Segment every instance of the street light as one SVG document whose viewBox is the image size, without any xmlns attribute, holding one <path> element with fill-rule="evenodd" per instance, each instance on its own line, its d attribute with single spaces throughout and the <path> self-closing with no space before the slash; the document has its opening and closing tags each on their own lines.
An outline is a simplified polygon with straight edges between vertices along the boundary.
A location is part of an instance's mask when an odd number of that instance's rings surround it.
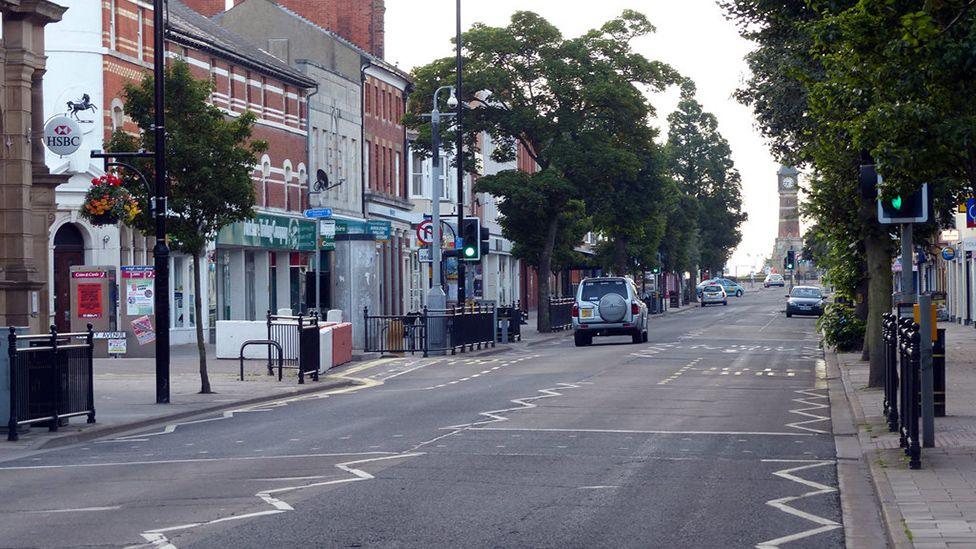
<svg viewBox="0 0 976 549">
<path fill-rule="evenodd" d="M 454 86 L 442 86 L 436 90 L 433 96 L 433 105 L 432 112 L 428 115 L 431 119 L 432 141 L 432 193 L 431 200 L 433 235 L 432 242 L 432 284 L 428 292 L 427 303 L 428 309 L 435 311 L 442 311 L 446 309 L 446 295 L 443 290 L 441 277 L 442 267 L 442 249 L 440 203 L 442 192 L 441 173 L 442 169 L 440 155 L 441 142 L 440 137 L 440 126 L 442 118 L 448 118 L 456 115 L 452 113 L 442 113 L 439 108 L 438 99 L 443 91 L 450 90 L 450 96 L 446 103 L 451 108 L 458 103 Z M 430 327 L 429 337 L 432 348 L 437 349 L 443 348 L 444 327 L 440 321 L 444 317 L 435 317 L 435 321 Z"/>
</svg>

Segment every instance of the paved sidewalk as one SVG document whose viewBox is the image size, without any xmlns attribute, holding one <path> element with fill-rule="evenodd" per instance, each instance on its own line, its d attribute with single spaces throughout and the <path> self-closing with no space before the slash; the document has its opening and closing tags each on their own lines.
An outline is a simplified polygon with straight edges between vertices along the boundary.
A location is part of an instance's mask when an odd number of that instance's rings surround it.
<svg viewBox="0 0 976 549">
<path fill-rule="evenodd" d="M 883 389 L 867 389 L 868 367 L 856 354 L 838 354 L 838 361 L 847 393 L 860 429 L 862 449 L 871 456 L 871 470 L 889 531 L 896 547 L 915 547 L 920 549 L 976 547 L 976 330 L 955 324 L 940 323 L 940 327 L 947 329 L 947 417 L 936 419 L 936 447 L 922 449 L 922 470 L 910 470 L 896 433 L 890 433 L 882 415 Z"/>
<path fill-rule="evenodd" d="M 285 370 L 282 382 L 266 374 L 266 360 L 245 360 L 245 379 L 239 382 L 239 360 L 216 360 L 213 346 L 208 346 L 208 370 L 211 387 L 215 394 L 200 394 L 199 364 L 196 345 L 173 347 L 171 353 L 170 387 L 171 401 L 168 405 L 155 405 L 155 359 L 96 359 L 94 386 L 97 424 L 87 425 L 84 417 L 72 418 L 69 424 L 52 433 L 46 427 L 36 426 L 22 434 L 18 442 L 7 442 L 5 432 L 0 440 L 0 460 L 16 453 L 83 441 L 160 422 L 227 408 L 350 385 L 352 381 L 335 377 L 345 368 L 363 363 L 354 363 L 331 371 L 329 376 L 320 376 L 320 382 L 312 382 L 308 377 L 303 385 L 298 384 L 296 370 Z"/>
</svg>

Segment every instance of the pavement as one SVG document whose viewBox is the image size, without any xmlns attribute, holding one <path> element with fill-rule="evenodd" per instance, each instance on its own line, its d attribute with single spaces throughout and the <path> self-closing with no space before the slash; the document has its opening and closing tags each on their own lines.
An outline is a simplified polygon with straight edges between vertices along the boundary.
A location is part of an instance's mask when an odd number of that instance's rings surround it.
<svg viewBox="0 0 976 549">
<path fill-rule="evenodd" d="M 591 347 L 575 348 L 567 337 L 543 334 L 530 345 L 513 345 L 506 352 L 416 359 L 404 357 L 357 364 L 344 373 L 355 385 L 288 397 L 0 460 L 0 484 L 11 497 L 0 499 L 0 546 L 7 547 L 354 547 L 751 547 L 828 548 L 846 545 L 826 369 L 812 318 L 784 319 L 781 291 L 755 291 L 722 307 L 679 309 L 682 313 L 653 319 L 649 343 L 631 344 L 629 338 L 601 338 Z"/>
<path fill-rule="evenodd" d="M 976 329 L 952 323 L 940 323 L 947 336 L 947 417 L 935 418 L 936 448 L 922 448 L 922 469 L 910 470 L 896 433 L 890 433 L 882 415 L 883 389 L 867 388 L 868 367 L 857 354 L 828 354 L 828 362 L 836 364 L 843 386 L 830 397 L 847 399 L 857 424 L 855 453 L 859 453 L 869 465 L 876 496 L 882 507 L 882 513 L 891 545 L 900 548 L 915 547 L 920 549 L 971 548 L 976 546 L 976 416 Z"/>
</svg>

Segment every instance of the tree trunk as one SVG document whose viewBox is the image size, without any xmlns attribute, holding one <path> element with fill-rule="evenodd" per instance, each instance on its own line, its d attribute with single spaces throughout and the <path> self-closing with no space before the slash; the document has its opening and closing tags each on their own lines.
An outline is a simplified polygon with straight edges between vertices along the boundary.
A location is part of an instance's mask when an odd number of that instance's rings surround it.
<svg viewBox="0 0 976 549">
<path fill-rule="evenodd" d="M 616 277 L 617 276 L 625 276 L 628 274 L 627 269 L 627 240 L 623 237 L 617 236 L 614 241 L 613 262 Z"/>
<path fill-rule="evenodd" d="M 698 302 L 697 289 L 698 282 L 698 278 L 697 265 L 695 268 L 691 269 L 690 274 L 689 288 L 690 294 L 689 302 L 694 303 Z"/>
<path fill-rule="evenodd" d="M 537 331 L 544 333 L 550 332 L 551 327 L 549 309 L 551 292 L 550 285 L 552 262 L 556 237 L 558 233 L 558 214 L 554 214 L 550 220 L 543 249 L 540 256 L 539 267 L 538 301 L 539 305 L 537 317 Z"/>
<path fill-rule="evenodd" d="M 213 393 L 209 380 L 207 366 L 207 361 L 203 327 L 202 304 L 201 294 L 202 278 L 202 274 L 200 268 L 200 251 L 192 253 L 193 262 L 194 282 L 194 302 L 195 320 L 198 352 L 199 358 L 199 370 L 201 382 L 200 394 L 208 394 Z"/>
<path fill-rule="evenodd" d="M 866 331 L 862 359 L 869 360 L 868 387 L 881 387 L 884 383 L 885 368 L 882 335 L 882 315 L 891 311 L 891 297 L 893 288 L 890 246 L 890 239 L 877 224 L 874 201 L 862 200 L 861 209 L 861 217 L 868 227 L 864 241 L 868 279 Z"/>
</svg>

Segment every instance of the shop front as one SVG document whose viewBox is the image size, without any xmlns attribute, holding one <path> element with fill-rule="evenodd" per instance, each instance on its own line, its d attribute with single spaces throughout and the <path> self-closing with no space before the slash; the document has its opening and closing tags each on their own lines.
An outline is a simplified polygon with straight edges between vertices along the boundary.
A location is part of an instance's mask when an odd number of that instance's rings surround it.
<svg viewBox="0 0 976 549">
<path fill-rule="evenodd" d="M 305 297 L 306 273 L 313 269 L 316 243 L 316 222 L 301 218 L 261 213 L 250 220 L 229 225 L 220 231 L 216 240 L 214 258 L 215 268 L 211 271 L 215 279 L 212 284 L 217 290 L 217 320 L 262 320 L 268 311 L 290 310 L 293 315 L 306 309 Z"/>
</svg>

